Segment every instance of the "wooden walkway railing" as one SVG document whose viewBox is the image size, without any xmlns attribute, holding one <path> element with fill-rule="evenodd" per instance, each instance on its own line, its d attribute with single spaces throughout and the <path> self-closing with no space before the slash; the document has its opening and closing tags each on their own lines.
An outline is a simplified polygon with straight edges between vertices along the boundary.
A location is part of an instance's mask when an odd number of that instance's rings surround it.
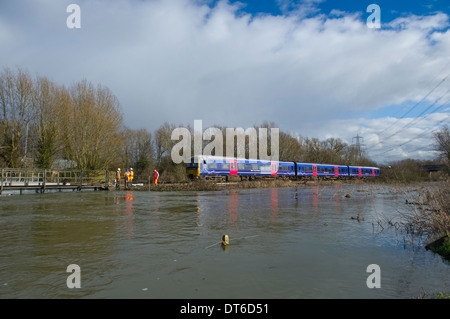
<svg viewBox="0 0 450 319">
<path fill-rule="evenodd" d="M 24 169 L 2 168 L 0 182 L 0 195 L 6 190 L 16 190 L 21 194 L 27 190 L 43 193 L 49 190 L 55 190 L 60 191 L 65 190 L 79 190 L 86 189 L 97 190 L 108 189 L 113 179 L 110 180 L 110 172 L 106 170 L 84 171 L 80 170 L 34 169 Z"/>
</svg>

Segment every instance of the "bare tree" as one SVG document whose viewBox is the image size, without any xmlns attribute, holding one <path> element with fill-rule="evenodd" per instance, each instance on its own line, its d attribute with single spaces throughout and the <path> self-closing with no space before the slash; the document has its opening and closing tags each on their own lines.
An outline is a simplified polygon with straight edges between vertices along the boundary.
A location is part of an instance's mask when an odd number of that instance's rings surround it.
<svg viewBox="0 0 450 319">
<path fill-rule="evenodd" d="M 170 159 L 171 149 L 175 143 L 171 140 L 171 136 L 172 132 L 176 127 L 175 125 L 165 122 L 161 127 L 156 130 L 155 135 L 155 156 L 156 164 L 159 165 L 168 159 Z"/>
<path fill-rule="evenodd" d="M 100 169 L 112 167 L 115 157 L 120 156 L 122 148 L 121 144 L 123 140 L 120 135 L 119 130 L 122 123 L 122 116 L 119 110 L 119 104 L 117 99 L 108 88 L 98 86 L 96 90 L 92 84 L 84 79 L 72 86 L 69 90 L 70 96 L 70 100 L 64 104 L 65 114 L 64 137 L 65 156 L 69 159 L 73 160 L 77 163 L 77 167 L 83 169 Z"/>
<path fill-rule="evenodd" d="M 441 157 L 447 165 L 449 165 L 450 153 L 450 131 L 447 125 L 442 127 L 439 131 L 434 134 L 436 145 L 436 149 L 440 154 Z"/>
<path fill-rule="evenodd" d="M 123 133 L 124 142 L 123 145 L 124 163 L 126 167 L 133 167 L 136 175 L 149 175 L 153 169 L 155 152 L 154 151 L 154 143 L 152 139 L 152 134 L 145 129 L 134 130 L 129 128 L 126 128 Z"/>
<path fill-rule="evenodd" d="M 0 75 L 0 109 L 1 137 L 0 155 L 7 166 L 14 167 L 20 166 L 20 161 L 24 153 L 24 148 L 26 141 L 26 133 L 31 117 L 33 86 L 33 82 L 29 74 L 18 68 L 16 74 L 6 67 Z"/>
<path fill-rule="evenodd" d="M 43 168 L 47 168 L 51 167 L 56 153 L 59 151 L 61 146 L 58 140 L 58 125 L 61 119 L 64 115 L 60 106 L 62 102 L 64 92 L 62 89 L 45 77 L 38 77 L 35 82 L 35 86 L 33 98 L 33 116 L 31 122 L 31 126 L 30 135 L 34 141 L 35 151 L 35 161 L 37 166 Z"/>
</svg>

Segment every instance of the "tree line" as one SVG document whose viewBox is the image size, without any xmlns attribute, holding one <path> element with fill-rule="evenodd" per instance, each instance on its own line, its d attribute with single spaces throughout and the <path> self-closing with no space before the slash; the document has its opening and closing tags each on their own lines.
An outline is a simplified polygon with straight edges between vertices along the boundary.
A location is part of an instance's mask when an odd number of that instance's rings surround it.
<svg viewBox="0 0 450 319">
<path fill-rule="evenodd" d="M 46 77 L 42 76 L 31 77 L 29 73 L 20 68 L 13 70 L 5 67 L 0 74 L 0 166 L 14 168 L 26 167 L 49 168 L 61 166 L 86 170 L 109 169 L 127 160 L 124 156 L 128 151 L 128 145 L 124 138 L 124 134 L 139 138 L 140 132 L 127 129 L 123 125 L 123 117 L 118 99 L 108 88 L 101 85 L 95 85 L 84 79 L 73 84 L 68 87 L 57 84 Z"/>
<path fill-rule="evenodd" d="M 146 129 L 135 129 L 125 126 L 120 104 L 116 96 L 105 86 L 93 84 L 85 79 L 79 81 L 69 86 L 59 85 L 44 76 L 33 77 L 21 68 L 14 70 L 5 67 L 0 74 L 0 167 L 21 168 L 73 168 L 85 170 L 128 168 L 133 167 L 136 175 L 150 175 L 154 168 L 158 169 L 163 179 L 170 180 L 179 180 L 185 177 L 185 164 L 175 164 L 171 158 L 171 150 L 178 141 L 171 139 L 173 130 L 179 126 L 166 122 L 152 132 Z M 279 160 L 284 161 L 315 162 L 335 164 L 376 166 L 363 151 L 337 138 L 320 139 L 297 136 L 279 130 Z M 275 123 L 264 122 L 254 128 L 276 128 Z M 226 127 L 214 126 L 220 129 L 225 137 Z M 183 126 L 190 130 L 194 139 L 193 128 L 189 125 Z M 267 144 L 270 152 L 270 135 Z M 203 146 L 207 145 L 210 141 L 203 141 Z M 246 137 L 247 148 L 249 143 Z"/>
</svg>

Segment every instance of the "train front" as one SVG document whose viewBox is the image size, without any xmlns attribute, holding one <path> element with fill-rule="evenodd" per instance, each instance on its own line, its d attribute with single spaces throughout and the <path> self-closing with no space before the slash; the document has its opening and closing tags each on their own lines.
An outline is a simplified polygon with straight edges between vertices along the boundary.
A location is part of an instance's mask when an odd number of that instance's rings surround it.
<svg viewBox="0 0 450 319">
<path fill-rule="evenodd" d="M 191 179 L 198 179 L 200 175 L 200 165 L 198 159 L 196 161 L 194 157 L 192 157 L 190 163 L 186 163 L 186 173 L 188 178 Z"/>
</svg>

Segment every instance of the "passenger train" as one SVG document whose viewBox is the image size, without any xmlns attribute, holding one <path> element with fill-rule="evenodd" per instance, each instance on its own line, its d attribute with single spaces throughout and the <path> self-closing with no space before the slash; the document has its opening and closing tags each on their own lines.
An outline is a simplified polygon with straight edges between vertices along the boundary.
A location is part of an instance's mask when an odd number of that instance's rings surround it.
<svg viewBox="0 0 450 319">
<path fill-rule="evenodd" d="M 318 177 L 331 178 L 356 177 L 374 177 L 379 176 L 381 170 L 377 167 L 372 167 L 354 166 L 330 164 L 289 162 L 262 160 L 213 156 L 205 156 L 204 155 L 191 157 L 191 163 L 186 163 L 186 172 L 188 177 L 192 179 L 212 177 L 219 177 L 238 176 L 250 178 L 254 177 L 277 176 L 296 178 Z"/>
</svg>

